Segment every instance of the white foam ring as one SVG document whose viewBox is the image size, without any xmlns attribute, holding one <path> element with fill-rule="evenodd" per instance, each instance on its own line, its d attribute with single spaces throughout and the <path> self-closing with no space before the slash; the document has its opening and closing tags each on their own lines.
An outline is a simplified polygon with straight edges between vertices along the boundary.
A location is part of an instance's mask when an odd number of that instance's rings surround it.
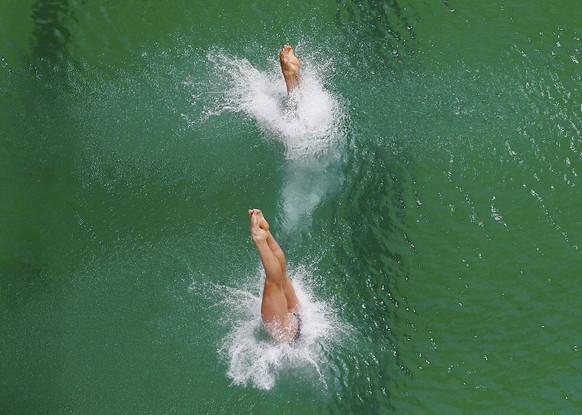
<svg viewBox="0 0 582 415">
<path fill-rule="evenodd" d="M 223 323 L 230 327 L 230 331 L 223 340 L 219 350 L 220 355 L 229 363 L 227 375 L 235 385 L 252 386 L 259 389 L 268 390 L 274 387 L 280 375 L 290 373 L 301 373 L 305 380 L 327 387 L 326 373 L 330 372 L 321 366 L 328 364 L 325 352 L 339 343 L 350 330 L 349 326 L 339 321 L 330 303 L 315 300 L 311 292 L 309 284 L 310 275 L 305 269 L 291 270 L 293 276 L 293 283 L 302 307 L 301 335 L 298 341 L 293 344 L 276 344 L 271 341 L 262 324 L 260 310 L 264 275 L 260 272 L 252 278 L 253 282 L 246 288 L 234 289 L 221 286 L 216 288 L 216 292 L 223 293 L 224 298 L 221 303 L 227 308 Z"/>
</svg>

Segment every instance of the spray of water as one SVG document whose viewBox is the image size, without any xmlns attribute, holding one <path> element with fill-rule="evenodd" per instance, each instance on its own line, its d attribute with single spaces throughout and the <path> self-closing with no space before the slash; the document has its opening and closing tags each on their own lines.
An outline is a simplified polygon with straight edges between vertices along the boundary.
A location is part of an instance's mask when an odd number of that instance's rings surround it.
<svg viewBox="0 0 582 415">
<path fill-rule="evenodd" d="M 227 112 L 239 112 L 256 121 L 266 138 L 280 141 L 285 145 L 287 158 L 294 159 L 322 154 L 339 145 L 343 139 L 342 124 L 344 117 L 344 110 L 339 98 L 324 88 L 325 72 L 329 72 L 330 62 L 315 64 L 307 58 L 302 58 L 301 87 L 288 96 L 279 65 L 275 59 L 270 61 L 268 70 L 262 71 L 253 66 L 248 60 L 230 56 L 223 51 L 211 50 L 206 56 L 211 65 L 213 73 L 217 75 L 221 82 L 212 82 L 223 86 L 223 93 L 216 93 L 211 97 L 205 97 L 209 101 L 203 110 L 202 120 Z"/>
<path fill-rule="evenodd" d="M 326 194 L 341 184 L 340 162 L 345 140 L 344 127 L 347 117 L 341 97 L 325 88 L 327 74 L 333 73 L 333 61 L 316 59 L 307 54 L 301 56 L 302 64 L 300 78 L 300 87 L 288 96 L 278 60 L 274 58 L 270 59 L 267 70 L 259 70 L 247 60 L 231 56 L 221 50 L 212 50 L 207 53 L 210 74 L 204 86 L 196 85 L 197 89 L 208 92 L 196 95 L 195 99 L 204 101 L 203 110 L 198 122 L 203 122 L 227 112 L 235 112 L 255 121 L 265 139 L 277 141 L 284 145 L 286 162 L 283 167 L 287 176 L 281 199 L 282 225 L 288 233 L 310 224 L 311 214 Z"/>
<path fill-rule="evenodd" d="M 295 344 L 276 344 L 271 341 L 263 326 L 260 314 L 263 274 L 260 270 L 246 283 L 236 289 L 228 287 L 213 285 L 211 289 L 222 297 L 218 304 L 224 308 L 224 317 L 222 321 L 230 330 L 223 340 L 219 348 L 220 355 L 228 364 L 227 376 L 237 385 L 254 387 L 265 390 L 273 388 L 281 374 L 301 373 L 302 379 L 326 388 L 329 380 L 326 374 L 330 370 L 321 367 L 328 364 L 326 350 L 333 349 L 351 332 L 351 327 L 337 319 L 337 314 L 330 302 L 317 301 L 313 296 L 312 277 L 306 269 L 291 269 L 295 289 L 302 306 L 301 336 Z"/>
<path fill-rule="evenodd" d="M 306 225 L 312 212 L 326 194 L 341 181 L 340 162 L 344 140 L 343 126 L 346 117 L 342 100 L 324 87 L 326 75 L 331 72 L 332 62 L 314 61 L 303 53 L 299 88 L 288 96 L 278 60 L 273 56 L 266 70 L 259 70 L 247 60 L 229 55 L 220 49 L 207 52 L 208 73 L 202 84 L 186 81 L 197 91 L 193 98 L 202 110 L 197 118 L 184 117 L 191 123 L 204 123 L 225 113 L 237 113 L 256 122 L 264 138 L 282 143 L 285 149 L 285 181 L 280 204 L 281 221 L 287 233 L 297 229 L 299 224 Z M 211 286 L 213 292 L 223 296 L 217 306 L 224 307 L 223 322 L 229 331 L 219 347 L 219 352 L 228 365 L 227 374 L 234 384 L 266 389 L 274 388 L 279 378 L 290 373 L 299 374 L 326 388 L 330 382 L 327 353 L 336 347 L 351 329 L 339 320 L 330 302 L 317 301 L 313 293 L 313 275 L 306 268 L 288 269 L 302 306 L 302 324 L 300 341 L 294 344 L 274 344 L 264 330 L 260 314 L 263 278 L 261 269 L 246 283 L 235 289 L 223 286 Z"/>
</svg>

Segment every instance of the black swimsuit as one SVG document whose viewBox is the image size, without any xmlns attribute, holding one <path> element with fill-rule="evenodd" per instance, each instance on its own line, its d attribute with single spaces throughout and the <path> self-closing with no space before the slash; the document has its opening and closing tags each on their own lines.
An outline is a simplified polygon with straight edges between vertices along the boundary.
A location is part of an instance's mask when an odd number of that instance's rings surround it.
<svg viewBox="0 0 582 415">
<path fill-rule="evenodd" d="M 299 339 L 301 335 L 301 323 L 302 325 L 301 315 L 298 313 L 294 313 L 296 312 L 292 313 L 296 318 L 297 320 L 297 330 L 295 335 L 292 339 L 290 343 L 292 344 L 297 342 Z"/>
</svg>

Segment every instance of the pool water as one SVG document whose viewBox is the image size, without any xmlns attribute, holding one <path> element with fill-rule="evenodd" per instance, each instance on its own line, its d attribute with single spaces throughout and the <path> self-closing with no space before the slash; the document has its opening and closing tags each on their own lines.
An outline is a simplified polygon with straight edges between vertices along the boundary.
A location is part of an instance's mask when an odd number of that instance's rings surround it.
<svg viewBox="0 0 582 415">
<path fill-rule="evenodd" d="M 582 408 L 580 309 L 582 258 L 581 186 L 582 122 L 580 15 L 575 2 L 379 1 L 149 1 L 5 0 L 0 6 L 0 410 L 7 414 L 55 413 L 248 414 L 577 414 Z M 248 207 L 262 208 L 286 254 L 290 273 L 305 309 L 302 340 L 294 346 L 270 344 L 260 322 L 261 266 L 248 232 Z M 302 61 L 302 92 L 290 106 L 276 56 L 283 43 L 292 43 Z"/>
</svg>

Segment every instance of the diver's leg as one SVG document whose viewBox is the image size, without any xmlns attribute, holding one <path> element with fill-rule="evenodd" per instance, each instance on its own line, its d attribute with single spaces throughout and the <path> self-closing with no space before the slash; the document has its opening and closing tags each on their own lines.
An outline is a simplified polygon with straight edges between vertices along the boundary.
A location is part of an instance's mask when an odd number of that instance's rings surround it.
<svg viewBox="0 0 582 415">
<path fill-rule="evenodd" d="M 287 278 L 283 272 L 279 260 L 272 251 L 267 241 L 269 235 L 268 224 L 258 209 L 251 209 L 249 213 L 251 220 L 250 228 L 252 237 L 260 256 L 266 275 L 264 286 L 262 303 L 261 308 L 261 315 L 269 334 L 275 341 L 280 342 L 290 341 L 298 330 L 298 322 L 295 316 L 289 312 L 286 292 Z"/>
<path fill-rule="evenodd" d="M 293 285 L 286 272 L 286 260 L 285 255 L 275 239 L 270 232 L 268 223 L 260 210 L 254 209 L 255 215 L 258 221 L 260 227 L 268 232 L 266 240 L 269 247 L 279 262 L 283 276 L 283 280 L 282 283 L 287 302 L 289 312 L 299 312 L 299 301 L 296 295 Z"/>
<path fill-rule="evenodd" d="M 295 89 L 299 84 L 299 72 L 301 63 L 294 53 L 293 49 L 290 45 L 286 45 L 282 47 L 279 53 L 280 62 L 288 93 Z"/>
</svg>

